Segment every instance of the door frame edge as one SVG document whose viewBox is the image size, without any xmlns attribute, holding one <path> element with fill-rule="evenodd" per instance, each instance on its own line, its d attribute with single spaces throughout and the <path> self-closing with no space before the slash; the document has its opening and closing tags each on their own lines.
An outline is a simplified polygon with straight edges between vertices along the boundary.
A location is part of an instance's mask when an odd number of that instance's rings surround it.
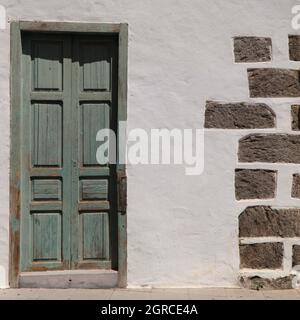
<svg viewBox="0 0 300 320">
<path fill-rule="evenodd" d="M 10 199 L 9 236 L 9 285 L 12 289 L 18 287 L 18 279 L 20 268 L 20 210 L 21 206 L 20 195 L 20 177 L 21 173 L 20 150 L 21 132 L 20 127 L 21 105 L 21 97 L 22 93 L 21 86 L 21 31 L 19 21 L 13 21 L 10 25 L 10 178 L 9 195 Z"/>
</svg>

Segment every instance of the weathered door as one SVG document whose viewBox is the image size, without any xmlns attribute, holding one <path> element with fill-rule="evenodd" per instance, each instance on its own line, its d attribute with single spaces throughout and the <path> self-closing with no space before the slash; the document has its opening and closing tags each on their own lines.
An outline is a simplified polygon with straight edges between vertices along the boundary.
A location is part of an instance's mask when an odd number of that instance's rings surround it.
<svg viewBox="0 0 300 320">
<path fill-rule="evenodd" d="M 116 131 L 117 125 L 117 74 L 118 40 L 112 36 L 63 34 L 23 33 L 22 38 L 22 86 L 21 137 L 21 238 L 20 257 L 21 271 L 76 269 L 117 269 L 117 247 L 116 168 L 115 164 L 99 165 L 96 159 L 96 151 L 100 144 L 96 139 L 97 131 L 103 128 L 110 128 Z"/>
</svg>

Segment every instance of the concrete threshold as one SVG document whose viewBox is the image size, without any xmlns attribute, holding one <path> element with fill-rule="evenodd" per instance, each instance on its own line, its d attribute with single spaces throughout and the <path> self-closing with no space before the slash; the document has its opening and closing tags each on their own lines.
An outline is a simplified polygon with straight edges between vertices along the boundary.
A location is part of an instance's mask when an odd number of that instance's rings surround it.
<svg viewBox="0 0 300 320">
<path fill-rule="evenodd" d="M 118 281 L 118 272 L 114 270 L 65 270 L 61 271 L 54 271 L 32 272 L 24 272 L 19 275 L 19 288 L 47 288 L 60 289 L 75 288 L 98 289 L 114 288 L 117 287 Z"/>
</svg>

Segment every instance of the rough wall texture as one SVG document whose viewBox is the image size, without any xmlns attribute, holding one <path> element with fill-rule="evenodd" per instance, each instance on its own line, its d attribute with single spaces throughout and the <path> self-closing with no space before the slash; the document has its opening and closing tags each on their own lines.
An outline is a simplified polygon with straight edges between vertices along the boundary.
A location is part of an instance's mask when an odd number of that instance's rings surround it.
<svg viewBox="0 0 300 320">
<path fill-rule="evenodd" d="M 294 198 L 300 198 L 300 174 L 293 174 L 292 189 L 291 196 Z"/>
<path fill-rule="evenodd" d="M 235 174 L 235 194 L 237 200 L 246 199 L 266 199 L 275 197 L 276 183 L 276 171 L 256 169 L 257 170 L 249 169 L 236 169 Z"/>
<path fill-rule="evenodd" d="M 291 133 L 291 131 L 299 131 L 299 105 L 293 104 L 291 99 L 290 104 L 289 118 L 282 122 L 277 123 L 275 132 L 261 133 L 251 133 L 242 137 L 238 144 L 238 162 L 252 165 L 252 169 L 235 169 L 235 193 L 236 199 L 242 201 L 256 199 L 258 205 L 246 207 L 239 216 L 240 256 L 240 266 L 242 274 L 249 269 L 253 270 L 253 275 L 241 276 L 241 285 L 253 288 L 290 288 L 295 285 L 293 268 L 298 262 L 300 234 L 300 210 L 296 204 L 288 209 L 288 204 L 293 199 L 299 199 L 299 174 L 289 174 L 289 183 L 282 188 L 284 180 L 279 169 L 279 180 L 275 179 L 274 172 L 261 168 L 263 165 L 272 168 L 269 164 L 300 164 L 300 135 Z M 272 98 L 292 98 L 300 96 L 300 85 L 299 70 L 289 67 L 286 62 L 282 68 L 278 63 L 273 63 L 267 67 L 257 66 L 243 70 L 247 73 L 249 94 L 249 98 L 260 98 L 259 103 L 256 107 L 263 102 L 267 103 Z M 205 121 L 205 128 L 228 129 L 261 129 L 267 123 L 261 124 L 267 119 L 262 108 L 252 116 L 248 103 L 220 103 L 209 101 L 206 106 Z M 249 62 L 253 63 L 270 62 L 272 58 L 271 45 L 273 41 L 269 38 L 246 36 L 234 37 L 233 49 L 235 62 Z M 284 60 L 300 61 L 300 37 L 289 35 L 288 40 L 288 54 Z M 259 199 L 275 198 L 274 205 L 279 203 L 276 198 L 280 199 L 279 204 L 283 208 L 259 205 Z M 267 277 L 260 272 L 261 269 L 281 269 L 286 276 L 270 272 Z M 285 192 L 289 190 L 291 197 L 286 196 L 281 197 L 279 192 Z M 274 119 L 278 116 L 279 109 L 276 109 Z M 260 163 L 260 168 L 255 167 Z"/>
<path fill-rule="evenodd" d="M 203 128 L 206 101 L 242 101 L 250 103 L 246 64 L 234 64 L 232 38 L 241 35 L 260 36 L 271 38 L 274 46 L 272 62 L 263 62 L 275 68 L 295 68 L 295 64 L 288 64 L 287 36 L 292 33 L 290 8 L 295 4 L 294 0 L 271 0 L 272 12 L 270 16 L 270 0 L 234 0 L 226 3 L 222 0 L 195 0 L 187 1 L 165 0 L 126 1 L 120 0 L 51 0 L 5 0 L 8 19 L 96 22 L 128 22 L 129 27 L 128 120 L 128 130 L 135 128 Z M 235 200 L 234 178 L 237 161 L 236 149 L 239 141 L 247 132 L 238 130 L 225 132 L 211 130 L 205 133 L 204 173 L 200 176 L 185 176 L 183 166 L 148 165 L 128 166 L 128 286 L 237 286 L 240 270 L 238 228 L 238 216 L 248 204 L 242 204 Z M 0 30 L 0 96 L 1 116 L 0 120 L 1 136 L 0 169 L 1 175 L 0 196 L 0 286 L 7 286 L 8 261 L 9 181 L 9 123 L 10 119 L 9 96 L 9 23 L 6 30 Z M 271 206 L 298 206 L 291 197 L 291 177 L 295 170 L 293 166 L 274 163 L 270 169 L 278 171 L 278 193 L 275 199 L 268 200 Z M 275 111 L 277 117 L 276 130 L 285 132 L 291 130 L 290 105 L 298 102 L 268 99 L 263 101 Z M 284 273 L 290 274 L 290 260 L 284 257 Z"/>
<path fill-rule="evenodd" d="M 294 35 L 290 35 L 289 38 L 289 56 L 290 60 L 295 61 L 300 61 L 300 36 Z"/>
<path fill-rule="evenodd" d="M 243 287 L 255 290 L 271 290 L 275 289 L 279 290 L 284 289 L 292 289 L 293 287 L 293 283 L 292 283 L 294 276 L 290 276 L 274 278 L 264 278 L 257 276 L 243 277 L 243 275 L 240 279 L 240 282 Z"/>
<path fill-rule="evenodd" d="M 248 74 L 250 97 L 258 97 L 300 97 L 300 84 L 299 79 L 300 75 L 298 70 L 286 69 L 264 68 L 258 69 L 248 69 Z"/>
<path fill-rule="evenodd" d="M 240 162 L 269 162 L 273 163 L 277 162 L 284 163 L 300 163 L 300 135 L 276 134 L 252 134 L 242 138 L 239 142 L 239 147 L 238 156 Z"/>
<path fill-rule="evenodd" d="M 235 62 L 265 62 L 271 60 L 271 50 L 272 42 L 270 38 L 256 37 L 234 37 L 234 48 Z"/>
<path fill-rule="evenodd" d="M 283 252 L 283 243 L 258 243 L 254 244 L 240 244 L 240 260 L 241 258 L 240 264 L 241 268 L 264 269 L 277 269 L 281 268 L 282 264 Z"/>
<path fill-rule="evenodd" d="M 274 209 L 268 206 L 255 206 L 251 207 L 248 207 L 243 211 L 239 217 L 239 233 L 240 237 L 300 237 L 300 209 Z"/>
<path fill-rule="evenodd" d="M 239 235 L 243 240 L 240 245 L 240 269 L 249 268 L 257 270 L 282 268 L 287 272 L 292 273 L 292 268 L 299 265 L 300 208 L 286 208 L 278 209 L 267 206 L 249 206 L 239 216 Z M 300 141 L 298 135 L 285 134 L 251 134 L 242 138 L 239 142 L 238 157 L 240 162 L 291 163 L 299 163 L 300 159 L 299 149 Z M 298 70 L 271 68 L 259 68 L 255 69 L 248 69 L 248 76 L 250 97 L 299 97 L 299 86 L 300 82 Z M 294 273 L 284 277 L 263 278 L 259 276 L 241 277 L 242 285 L 252 288 L 289 288 L 297 286 L 297 280 Z M 299 61 L 300 55 L 299 36 L 289 36 L 289 59 L 295 61 Z M 299 132 L 299 105 L 291 105 L 291 130 Z M 300 183 L 299 174 L 292 174 L 291 198 L 300 198 L 299 187 Z M 276 238 L 282 238 L 285 242 L 275 242 Z M 240 184 L 236 184 L 236 194 L 238 194 Z M 254 242 L 247 243 L 247 239 L 255 238 Z M 263 239 L 269 239 L 268 243 L 262 243 Z M 296 239 L 288 242 L 287 239 Z M 283 257 L 288 257 L 284 262 Z M 262 195 L 264 190 L 260 190 Z"/>
<path fill-rule="evenodd" d="M 297 266 L 300 266 L 300 245 L 294 245 L 293 248 L 293 262 L 292 260 L 293 266 L 299 265 Z"/>
<path fill-rule="evenodd" d="M 291 108 L 292 126 L 292 130 L 299 131 L 300 129 L 300 105 L 292 105 Z"/>
<path fill-rule="evenodd" d="M 205 128 L 241 129 L 262 128 L 273 128 L 275 125 L 275 115 L 271 108 L 265 104 L 261 103 L 254 104 L 239 102 L 241 103 L 229 103 L 225 104 L 211 101 L 208 101 L 206 105 L 205 116 Z"/>
</svg>

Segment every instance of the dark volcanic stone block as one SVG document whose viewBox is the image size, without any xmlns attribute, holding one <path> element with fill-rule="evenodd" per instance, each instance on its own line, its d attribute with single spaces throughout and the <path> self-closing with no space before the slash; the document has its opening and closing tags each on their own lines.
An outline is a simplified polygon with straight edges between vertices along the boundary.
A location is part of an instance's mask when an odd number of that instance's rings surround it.
<svg viewBox="0 0 300 320">
<path fill-rule="evenodd" d="M 291 108 L 292 125 L 292 130 L 300 131 L 300 105 L 292 105 Z"/>
<path fill-rule="evenodd" d="M 238 157 L 240 162 L 266 162 L 273 163 L 277 162 L 282 163 L 300 163 L 300 135 L 278 134 L 250 134 L 240 139 L 239 144 Z"/>
<path fill-rule="evenodd" d="M 239 237 L 273 237 L 271 236 L 280 237 L 300 237 L 300 208 L 275 209 L 268 206 L 252 206 L 247 208 L 239 215 Z"/>
<path fill-rule="evenodd" d="M 235 62 L 263 62 L 271 60 L 271 49 L 272 45 L 271 38 L 259 37 L 248 36 L 244 37 L 234 37 L 234 50 Z"/>
<path fill-rule="evenodd" d="M 274 243 L 267 243 L 245 244 L 240 244 L 240 268 L 265 269 L 278 269 L 282 267 L 283 249 L 283 244 L 278 242 Z"/>
<path fill-rule="evenodd" d="M 248 277 L 244 276 L 240 277 L 240 282 L 243 287 L 254 290 L 272 290 L 291 289 L 293 288 L 292 283 L 294 277 L 295 276 L 291 275 L 290 276 L 275 278 L 265 278 L 257 276 Z"/>
<path fill-rule="evenodd" d="M 268 68 L 258 68 L 256 69 L 248 69 L 248 77 L 249 85 L 250 97 L 300 97 L 300 89 L 299 74 L 299 70 L 288 69 Z"/>
<path fill-rule="evenodd" d="M 237 129 L 265 128 L 271 128 L 275 127 L 275 114 L 272 109 L 263 103 L 247 103 L 243 102 L 235 103 L 220 103 L 212 101 L 208 101 L 206 105 L 205 118 L 205 128 Z"/>
<path fill-rule="evenodd" d="M 292 191 L 291 196 L 294 198 L 300 198 L 300 174 L 294 174 L 293 176 Z"/>
<path fill-rule="evenodd" d="M 246 199 L 267 199 L 275 197 L 276 181 L 276 171 L 269 170 L 255 169 L 235 169 L 235 192 L 237 200 Z"/>
<path fill-rule="evenodd" d="M 297 265 L 299 265 L 300 267 L 300 245 L 295 245 L 293 246 L 293 250 L 292 263 L 293 267 Z"/>
<path fill-rule="evenodd" d="M 300 36 L 298 35 L 290 35 L 289 38 L 289 56 L 290 60 L 295 61 L 300 61 Z"/>
</svg>

